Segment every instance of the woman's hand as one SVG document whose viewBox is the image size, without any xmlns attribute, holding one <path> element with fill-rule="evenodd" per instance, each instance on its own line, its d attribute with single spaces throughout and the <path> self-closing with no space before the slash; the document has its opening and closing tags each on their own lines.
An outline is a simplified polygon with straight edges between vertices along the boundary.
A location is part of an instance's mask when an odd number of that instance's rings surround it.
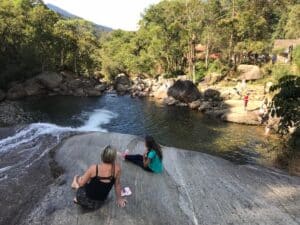
<svg viewBox="0 0 300 225">
<path fill-rule="evenodd" d="M 122 207 L 121 208 L 125 207 L 125 206 L 127 202 L 128 201 L 124 198 L 119 198 L 117 201 L 117 203 L 118 207 Z"/>
</svg>

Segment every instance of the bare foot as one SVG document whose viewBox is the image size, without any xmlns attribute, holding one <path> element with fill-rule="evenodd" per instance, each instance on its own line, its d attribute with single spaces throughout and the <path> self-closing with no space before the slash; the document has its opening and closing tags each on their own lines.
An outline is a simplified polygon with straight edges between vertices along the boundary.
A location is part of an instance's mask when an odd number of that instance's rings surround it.
<svg viewBox="0 0 300 225">
<path fill-rule="evenodd" d="M 125 160 L 125 156 L 128 155 L 129 151 L 127 148 L 124 152 L 117 152 L 118 157 L 119 156 L 124 160 Z"/>
<path fill-rule="evenodd" d="M 79 176 L 77 174 L 76 177 L 75 175 L 72 183 L 71 186 L 73 189 L 78 189 L 79 187 L 79 185 L 77 181 Z"/>
<path fill-rule="evenodd" d="M 73 200 L 74 203 L 77 204 L 78 204 L 78 202 L 76 196 Z"/>
</svg>

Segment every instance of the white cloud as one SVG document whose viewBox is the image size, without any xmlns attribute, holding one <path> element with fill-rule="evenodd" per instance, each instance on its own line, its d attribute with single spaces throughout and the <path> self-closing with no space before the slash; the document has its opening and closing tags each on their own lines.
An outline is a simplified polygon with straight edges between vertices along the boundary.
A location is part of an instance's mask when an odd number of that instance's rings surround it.
<svg viewBox="0 0 300 225">
<path fill-rule="evenodd" d="M 114 29 L 133 30 L 137 30 L 137 24 L 141 17 L 141 13 L 148 7 L 152 4 L 158 3 L 161 0 L 44 0 L 45 3 L 50 3 L 59 7 L 73 14 L 98 24 L 113 28 Z"/>
</svg>

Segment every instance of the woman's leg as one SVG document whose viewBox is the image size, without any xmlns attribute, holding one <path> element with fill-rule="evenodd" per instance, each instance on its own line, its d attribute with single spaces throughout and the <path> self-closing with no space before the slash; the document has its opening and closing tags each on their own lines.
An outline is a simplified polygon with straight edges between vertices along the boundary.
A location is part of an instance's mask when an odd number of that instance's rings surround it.
<svg viewBox="0 0 300 225">
<path fill-rule="evenodd" d="M 143 168 L 144 168 L 143 161 L 143 156 L 138 154 L 136 155 L 125 155 L 125 159 Z"/>
</svg>

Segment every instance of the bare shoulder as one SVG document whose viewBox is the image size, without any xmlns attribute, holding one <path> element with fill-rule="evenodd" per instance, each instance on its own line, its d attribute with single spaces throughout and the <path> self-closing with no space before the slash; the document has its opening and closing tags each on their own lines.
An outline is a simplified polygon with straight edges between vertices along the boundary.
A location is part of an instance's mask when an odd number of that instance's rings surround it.
<svg viewBox="0 0 300 225">
<path fill-rule="evenodd" d="M 92 175 L 96 173 L 96 166 L 98 165 L 94 164 L 90 166 L 87 170 L 87 172 L 88 172 Z"/>
<path fill-rule="evenodd" d="M 121 172 L 121 168 L 119 163 L 115 163 L 115 173 L 116 175 L 120 173 Z"/>
</svg>

